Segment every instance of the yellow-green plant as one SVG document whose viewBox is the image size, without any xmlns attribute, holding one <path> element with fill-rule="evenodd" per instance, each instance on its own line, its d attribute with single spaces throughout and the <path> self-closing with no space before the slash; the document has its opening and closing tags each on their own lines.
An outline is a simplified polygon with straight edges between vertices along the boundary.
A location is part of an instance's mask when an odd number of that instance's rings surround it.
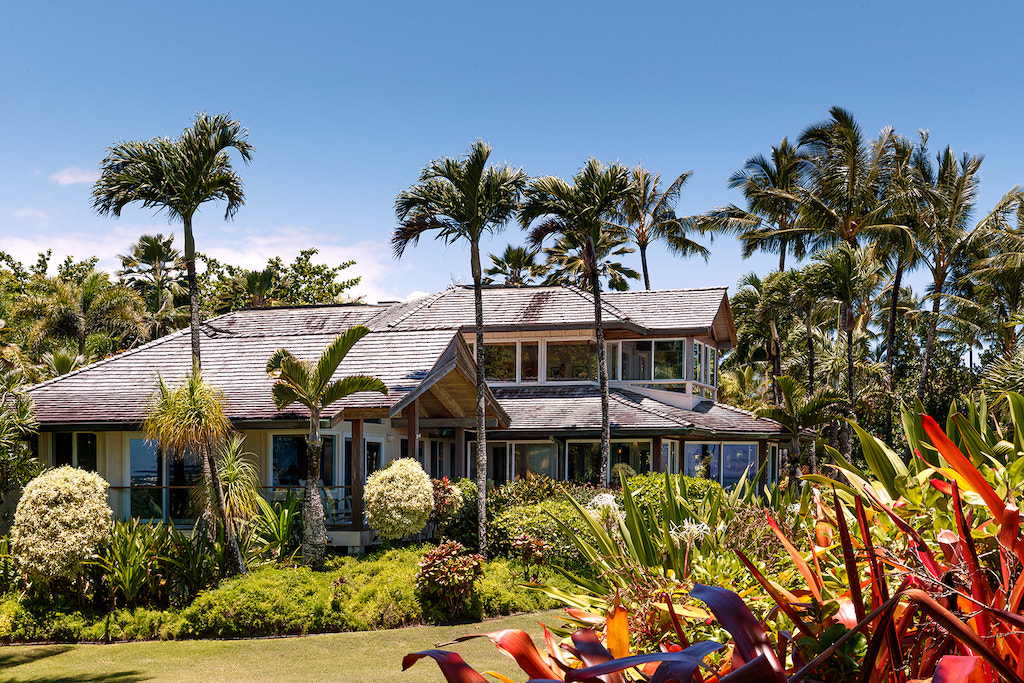
<svg viewBox="0 0 1024 683">
<path fill-rule="evenodd" d="M 421 531 L 425 526 L 434 507 L 433 488 L 431 481 L 419 463 L 413 458 L 402 458 L 392 462 L 389 466 L 375 472 L 367 479 L 364 490 L 364 504 L 366 517 L 370 526 L 384 539 L 393 540 Z"/>
<path fill-rule="evenodd" d="M 27 484 L 17 507 L 11 534 L 12 552 L 20 568 L 31 576 L 46 581 L 57 579 L 73 579 L 77 577 L 85 562 L 92 558 L 111 538 L 112 512 L 107 502 L 108 483 L 95 473 L 65 466 L 44 473 Z"/>
</svg>

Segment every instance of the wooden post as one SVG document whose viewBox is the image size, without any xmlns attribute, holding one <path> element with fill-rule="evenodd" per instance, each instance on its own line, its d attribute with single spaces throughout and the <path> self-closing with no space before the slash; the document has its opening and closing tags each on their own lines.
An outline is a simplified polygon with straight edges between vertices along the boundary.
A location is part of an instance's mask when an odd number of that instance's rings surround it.
<svg viewBox="0 0 1024 683">
<path fill-rule="evenodd" d="M 662 436 L 654 436 L 652 439 L 652 468 L 654 472 L 665 472 L 665 463 L 663 462 L 662 451 Z"/>
<path fill-rule="evenodd" d="M 352 528 L 357 531 L 363 531 L 363 495 L 366 476 L 366 460 L 363 436 L 363 419 L 352 419 L 351 424 L 351 451 L 350 478 L 352 497 Z"/>
<path fill-rule="evenodd" d="M 457 478 L 468 477 L 468 473 L 466 469 L 466 450 L 465 427 L 455 427 L 455 445 L 456 457 L 455 470 L 452 475 Z"/>
<path fill-rule="evenodd" d="M 405 408 L 404 412 L 407 419 L 407 438 L 409 446 L 409 457 L 418 460 L 419 454 L 419 428 L 418 405 L 418 399 L 415 399 L 410 405 Z M 430 474 L 429 458 L 425 452 L 424 457 L 424 468 L 428 475 Z"/>
</svg>

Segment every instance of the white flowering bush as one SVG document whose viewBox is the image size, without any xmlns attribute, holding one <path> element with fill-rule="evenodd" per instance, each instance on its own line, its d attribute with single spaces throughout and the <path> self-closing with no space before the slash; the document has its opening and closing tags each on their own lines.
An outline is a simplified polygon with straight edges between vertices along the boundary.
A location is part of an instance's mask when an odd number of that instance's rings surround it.
<svg viewBox="0 0 1024 683">
<path fill-rule="evenodd" d="M 434 491 L 432 483 L 420 464 L 413 458 L 402 458 L 392 462 L 389 466 L 370 475 L 367 479 L 364 490 L 364 509 L 368 523 L 382 538 L 392 540 L 421 531 L 425 526 L 434 508 Z"/>
<path fill-rule="evenodd" d="M 100 548 L 110 541 L 112 526 L 112 511 L 107 502 L 108 483 L 95 473 L 65 466 L 47 472 L 31 480 L 25 487 L 15 513 L 11 536 L 12 553 L 20 568 L 32 576 L 48 580 L 61 578 L 72 579 L 76 577 L 85 561 L 95 556 Z"/>
</svg>

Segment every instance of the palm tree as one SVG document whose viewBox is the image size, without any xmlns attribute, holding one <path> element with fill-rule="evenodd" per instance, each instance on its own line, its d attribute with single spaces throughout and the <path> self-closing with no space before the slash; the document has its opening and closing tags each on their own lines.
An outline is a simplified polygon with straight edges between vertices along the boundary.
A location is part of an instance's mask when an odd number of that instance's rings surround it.
<svg viewBox="0 0 1024 683">
<path fill-rule="evenodd" d="M 225 408 L 225 396 L 222 392 L 203 380 L 200 368 L 196 364 L 180 386 L 172 388 L 162 378 L 158 377 L 158 390 L 151 400 L 143 426 L 146 436 L 156 441 L 164 452 L 173 457 L 183 458 L 187 452 L 200 458 L 205 482 L 210 491 L 215 518 L 224 525 L 226 573 L 230 575 L 246 573 L 246 567 L 238 545 L 233 522 L 228 518 L 224 492 L 220 476 L 216 453 L 230 431 L 230 424 Z"/>
<path fill-rule="evenodd" d="M 141 311 L 145 309 L 142 299 L 133 291 L 122 285 L 111 283 L 106 273 L 91 271 L 80 282 L 60 279 L 52 280 L 52 287 L 28 296 L 19 303 L 16 312 L 18 317 L 29 321 L 29 338 L 35 347 L 42 348 L 51 340 L 63 340 L 75 345 L 78 355 L 87 357 L 87 340 L 104 335 L 126 345 L 145 335 Z"/>
<path fill-rule="evenodd" d="M 799 438 L 804 432 L 828 423 L 840 416 L 841 411 L 845 398 L 841 392 L 825 387 L 809 395 L 797 380 L 786 374 L 777 378 L 783 402 L 778 406 L 766 406 L 756 409 L 755 414 L 759 417 L 769 418 L 781 424 L 790 437 L 789 455 L 790 485 L 795 483 L 797 470 L 801 456 Z M 811 475 L 817 472 L 817 465 L 813 443 L 809 455 L 809 467 Z"/>
<path fill-rule="evenodd" d="M 421 172 L 419 182 L 398 195 L 395 202 L 395 210 L 399 225 L 392 237 L 392 244 L 396 258 L 400 258 L 409 244 L 416 244 L 423 233 L 434 231 L 446 243 L 464 241 L 470 244 L 475 310 L 475 322 L 477 450 L 476 454 L 479 515 L 479 550 L 486 555 L 487 545 L 486 522 L 486 403 L 484 365 L 482 274 L 480 259 L 480 241 L 484 235 L 498 233 L 513 215 L 527 178 L 525 172 L 504 165 L 487 167 L 491 149 L 485 142 L 478 141 L 471 146 L 464 159 L 446 157 L 430 162 Z"/>
<path fill-rule="evenodd" d="M 743 257 L 748 258 L 756 251 L 779 254 L 779 272 L 785 271 L 786 255 L 791 252 L 796 259 L 803 259 L 807 251 L 807 242 L 812 233 L 798 224 L 802 188 L 809 162 L 805 156 L 784 137 L 780 144 L 772 147 L 771 160 L 760 154 L 746 159 L 743 168 L 730 175 L 728 188 L 741 190 L 747 203 L 746 210 L 731 204 L 711 211 L 700 219 L 699 223 L 702 228 L 737 236 L 743 244 Z"/>
<path fill-rule="evenodd" d="M 364 391 L 375 391 L 388 394 L 387 386 L 379 378 L 364 376 L 349 376 L 332 382 L 332 377 L 348 352 L 369 330 L 364 326 L 355 326 L 337 337 L 325 349 L 316 363 L 298 359 L 285 349 L 278 348 L 267 361 L 266 370 L 274 378 L 273 397 L 276 407 L 281 410 L 294 403 L 302 404 L 310 412 L 310 431 L 307 437 L 307 468 L 302 507 L 302 553 L 304 562 L 315 569 L 321 568 L 325 558 L 326 534 L 324 511 L 320 495 L 320 466 L 323 442 L 320 432 L 320 416 L 324 408 L 351 394 Z"/>
<path fill-rule="evenodd" d="M 247 164 L 251 159 L 253 149 L 247 140 L 247 131 L 227 114 L 210 116 L 204 112 L 197 116 L 191 127 L 185 129 L 178 139 L 156 138 L 146 141 L 126 141 L 111 147 L 101 163 L 102 171 L 93 188 L 93 207 L 99 214 L 119 216 L 126 205 L 138 201 L 143 207 L 165 212 L 171 220 L 181 220 L 184 228 L 184 248 L 189 290 L 191 338 L 193 363 L 200 364 L 200 322 L 198 285 L 195 266 L 196 255 L 192 224 L 194 214 L 205 202 L 226 200 L 225 220 L 230 219 L 244 203 L 242 180 L 233 170 L 227 150 L 233 147 Z"/>
<path fill-rule="evenodd" d="M 645 289 L 651 290 L 647 259 L 647 248 L 655 240 L 665 240 L 673 253 L 680 256 L 700 255 L 707 261 L 710 252 L 704 247 L 688 238 L 685 231 L 694 224 L 691 219 L 677 217 L 674 208 L 683 187 L 692 174 L 690 170 L 677 177 L 667 189 L 660 190 L 661 176 L 639 165 L 631 171 L 632 189 L 617 208 L 614 220 L 628 240 L 636 244 L 640 254 Z"/>
<path fill-rule="evenodd" d="M 882 265 L 875 256 L 874 249 L 870 247 L 862 249 L 853 247 L 848 243 L 842 242 L 836 248 L 816 254 L 814 258 L 823 266 L 829 277 L 831 297 L 839 303 L 838 332 L 846 332 L 848 418 L 855 419 L 854 347 L 854 332 L 858 330 L 858 318 L 856 310 L 872 300 L 881 280 Z M 849 458 L 851 453 L 850 426 L 844 422 L 840 436 L 840 449 L 845 458 Z M 867 315 L 860 318 L 861 331 L 867 330 Z"/>
<path fill-rule="evenodd" d="M 884 128 L 875 141 L 866 142 L 860 127 L 849 112 L 839 107 L 831 107 L 831 120 L 810 126 L 800 136 L 799 143 L 806 151 L 810 163 L 807 167 L 808 184 L 798 192 L 802 203 L 798 229 L 812 232 L 814 248 L 828 247 L 843 242 L 856 247 L 862 235 L 871 239 L 906 228 L 892 221 L 894 205 L 901 195 L 893 191 L 892 180 L 894 158 L 893 151 L 896 139 L 891 127 Z"/>
<path fill-rule="evenodd" d="M 505 287 L 520 287 L 531 284 L 534 279 L 544 276 L 547 270 L 546 266 L 537 262 L 536 257 L 536 252 L 525 247 L 508 244 L 500 257 L 490 253 L 489 256 L 493 265 L 485 271 L 487 276 L 485 283 L 493 282 L 492 276 L 503 276 Z"/>
<path fill-rule="evenodd" d="M 736 363 L 767 361 L 774 405 L 779 405 L 781 397 L 777 379 L 781 374 L 781 366 L 783 353 L 782 342 L 787 337 L 794 320 L 789 298 L 795 287 L 795 275 L 791 272 L 773 272 L 763 279 L 752 272 L 740 278 L 738 290 L 730 302 L 737 328 L 739 343 L 733 353 Z"/>
<path fill-rule="evenodd" d="M 214 310 L 218 312 L 225 312 L 239 308 L 264 308 L 274 306 L 280 303 L 275 297 L 282 288 L 284 283 L 275 269 L 269 267 L 259 271 L 253 271 L 245 270 L 235 275 L 227 288 L 221 292 L 214 305 Z"/>
<path fill-rule="evenodd" d="M 603 484 L 607 482 L 610 447 L 609 391 L 606 352 L 602 321 L 601 282 L 598 255 L 602 239 L 607 240 L 607 233 L 617 231 L 608 223 L 631 189 L 629 170 L 618 164 L 606 166 L 592 157 L 575 176 L 571 185 L 561 178 L 550 176 L 533 179 L 524 193 L 524 200 L 520 210 L 520 221 L 525 229 L 538 220 L 529 235 L 529 243 L 538 249 L 548 236 L 557 236 L 577 244 L 588 274 L 587 278 L 593 298 L 602 412 L 602 424 L 600 477 Z"/>
<path fill-rule="evenodd" d="M 131 247 L 128 254 L 119 256 L 123 268 L 117 273 L 123 282 L 140 294 L 145 302 L 148 315 L 148 325 L 151 338 L 158 338 L 177 328 L 189 316 L 184 307 L 177 304 L 187 293 L 187 281 L 183 273 L 185 266 L 180 251 L 173 247 L 174 235 L 143 235 Z"/>
<path fill-rule="evenodd" d="M 547 285 L 564 284 L 590 289 L 592 285 L 590 279 L 591 273 L 586 254 L 585 241 L 581 241 L 578 235 L 573 234 L 559 238 L 553 246 L 545 249 L 546 267 L 550 271 L 543 284 Z M 632 253 L 632 249 L 622 246 L 626 242 L 625 238 L 606 231 L 601 235 L 594 249 L 594 257 L 597 261 L 597 271 L 599 279 L 607 282 L 609 289 L 617 291 L 626 291 L 629 287 L 629 280 L 640 279 L 640 273 L 611 258 Z"/>
</svg>

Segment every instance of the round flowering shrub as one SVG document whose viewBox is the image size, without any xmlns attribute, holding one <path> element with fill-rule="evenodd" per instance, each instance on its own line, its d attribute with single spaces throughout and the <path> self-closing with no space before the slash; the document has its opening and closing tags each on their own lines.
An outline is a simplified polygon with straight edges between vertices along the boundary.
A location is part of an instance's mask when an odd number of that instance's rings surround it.
<svg viewBox="0 0 1024 683">
<path fill-rule="evenodd" d="M 96 474 L 75 468 L 65 466 L 47 472 L 31 480 L 26 486 L 17 507 L 11 532 L 12 552 L 19 566 L 31 576 L 47 580 L 60 578 L 73 579 L 80 571 L 84 562 L 92 557 L 110 540 L 112 525 L 112 512 L 107 503 L 107 482 Z"/>
<path fill-rule="evenodd" d="M 368 523 L 382 538 L 390 540 L 400 539 L 407 535 L 420 532 L 425 526 L 434 507 L 434 490 L 431 480 L 417 461 L 411 458 L 401 458 L 390 463 L 386 468 L 376 471 L 367 478 L 364 490 L 364 508 Z"/>
</svg>

